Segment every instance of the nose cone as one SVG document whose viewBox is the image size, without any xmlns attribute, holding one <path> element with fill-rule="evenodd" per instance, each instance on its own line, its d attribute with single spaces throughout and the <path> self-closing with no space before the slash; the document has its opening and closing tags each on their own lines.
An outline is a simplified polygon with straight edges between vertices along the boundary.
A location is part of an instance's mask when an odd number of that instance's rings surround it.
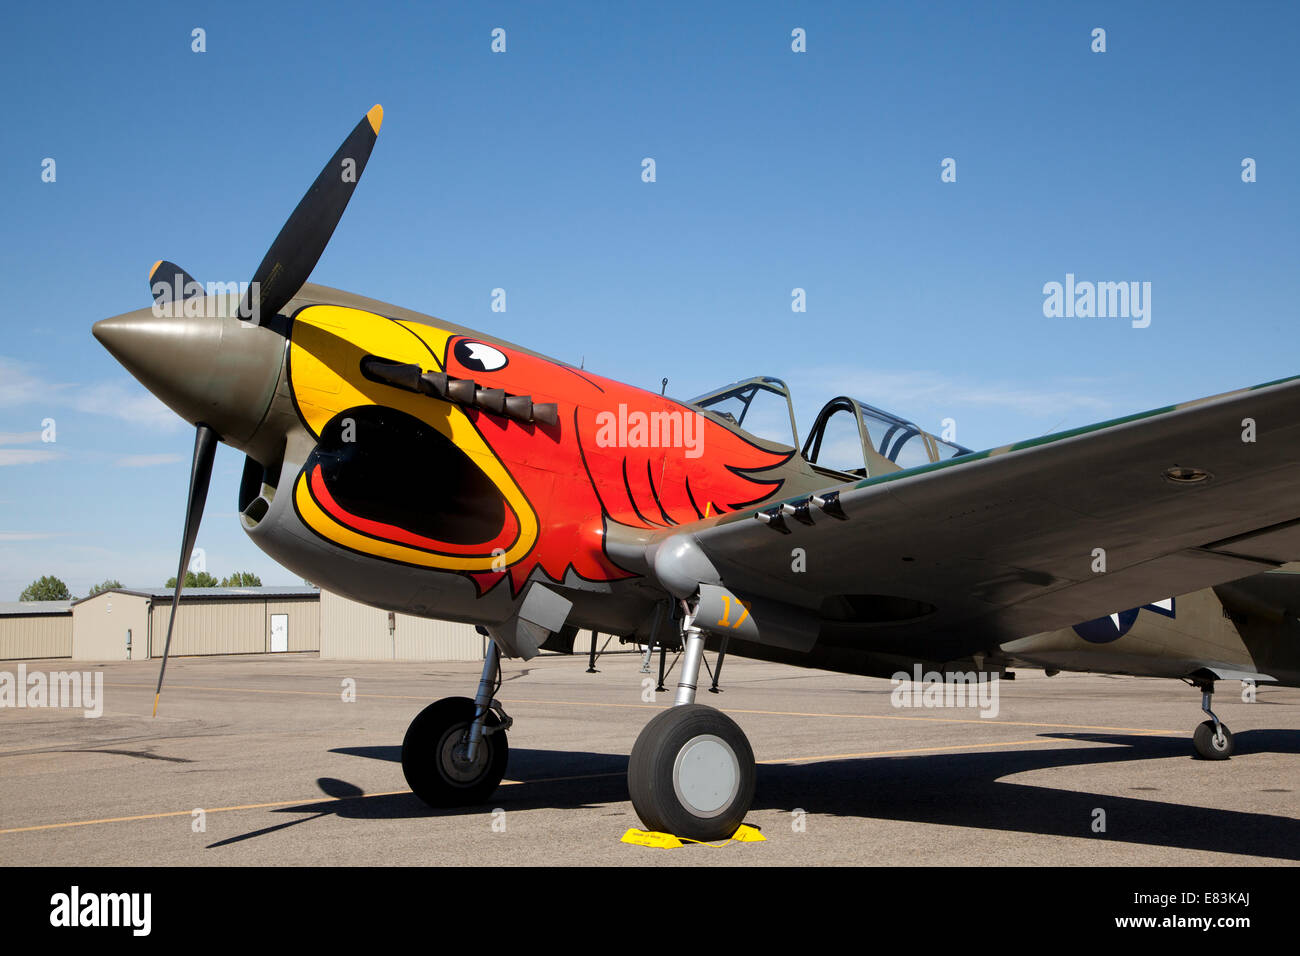
<svg viewBox="0 0 1300 956">
<path fill-rule="evenodd" d="M 285 353 L 285 338 L 269 329 L 244 322 L 229 316 L 207 315 L 157 315 L 153 309 L 144 309 L 96 322 L 92 330 L 96 338 L 144 386 L 190 424 L 207 424 L 229 443 L 239 447 L 256 432 L 274 395 Z"/>
</svg>

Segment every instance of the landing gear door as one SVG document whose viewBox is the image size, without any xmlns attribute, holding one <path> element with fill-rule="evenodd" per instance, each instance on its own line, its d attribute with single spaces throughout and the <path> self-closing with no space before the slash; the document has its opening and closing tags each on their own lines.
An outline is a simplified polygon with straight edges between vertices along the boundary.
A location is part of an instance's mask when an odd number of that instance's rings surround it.
<svg viewBox="0 0 1300 956">
<path fill-rule="evenodd" d="M 806 653 L 815 645 L 818 635 L 819 621 L 813 613 L 761 598 L 743 599 L 725 587 L 701 583 L 699 590 L 699 603 L 696 610 L 695 626 L 721 636 L 735 636 L 741 639 L 774 647 Z"/>
<path fill-rule="evenodd" d="M 572 603 L 561 595 L 534 581 L 515 612 L 505 623 L 487 628 L 490 635 L 500 646 L 503 653 L 508 657 L 516 657 L 528 660 L 534 657 L 550 637 L 564 628 Z"/>
</svg>

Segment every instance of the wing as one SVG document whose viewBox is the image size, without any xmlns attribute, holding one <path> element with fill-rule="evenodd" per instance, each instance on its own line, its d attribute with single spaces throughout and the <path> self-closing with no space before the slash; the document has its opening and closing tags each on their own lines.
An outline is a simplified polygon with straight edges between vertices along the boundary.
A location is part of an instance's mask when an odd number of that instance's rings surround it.
<svg viewBox="0 0 1300 956">
<path fill-rule="evenodd" d="M 769 619 L 796 616 L 815 622 L 816 644 L 950 660 L 1021 637 L 1261 572 L 1300 555 L 1300 379 L 1289 379 L 838 487 L 842 519 L 801 497 L 785 499 L 807 519 L 762 520 L 772 508 L 750 509 L 693 526 L 645 547 L 647 564 L 668 588 L 683 597 L 689 579 L 720 585 L 741 599 L 753 599 L 758 644 L 765 643 L 760 605 L 769 608 Z"/>
</svg>

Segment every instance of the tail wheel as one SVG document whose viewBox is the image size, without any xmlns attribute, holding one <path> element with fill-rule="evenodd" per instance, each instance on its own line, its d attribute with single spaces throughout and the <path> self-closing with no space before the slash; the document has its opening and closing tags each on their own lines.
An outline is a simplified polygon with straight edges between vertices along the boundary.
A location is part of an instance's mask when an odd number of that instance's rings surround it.
<svg viewBox="0 0 1300 956">
<path fill-rule="evenodd" d="M 1198 725 L 1194 733 L 1194 746 L 1198 756 L 1208 760 L 1225 760 L 1230 758 L 1234 752 L 1234 741 L 1232 733 L 1225 724 L 1219 723 L 1217 729 L 1214 721 L 1207 720 Z"/>
<path fill-rule="evenodd" d="M 657 715 L 645 726 L 632 749 L 628 773 L 628 786 L 633 805 L 645 828 L 695 840 L 707 841 L 729 838 L 742 823 L 752 800 L 755 782 L 755 762 L 750 744 L 738 725 L 726 715 L 702 704 L 676 706 Z"/>
<path fill-rule="evenodd" d="M 404 775 L 413 792 L 423 801 L 433 807 L 445 807 L 475 805 L 485 802 L 497 788 L 504 774 L 508 759 L 507 734 L 495 712 L 486 717 L 487 729 L 499 728 L 494 732 L 485 734 L 479 744 L 473 761 L 466 760 L 465 749 L 468 729 L 475 716 L 475 701 L 462 697 L 450 697 L 431 704 L 418 714 L 409 726 L 403 742 L 401 758 Z"/>
</svg>

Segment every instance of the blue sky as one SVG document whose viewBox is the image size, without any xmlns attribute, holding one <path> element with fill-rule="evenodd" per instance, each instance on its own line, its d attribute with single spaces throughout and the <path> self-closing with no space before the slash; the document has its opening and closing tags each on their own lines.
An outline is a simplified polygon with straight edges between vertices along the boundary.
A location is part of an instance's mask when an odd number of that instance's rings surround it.
<svg viewBox="0 0 1300 956">
<path fill-rule="evenodd" d="M 385 105 L 385 125 L 365 176 L 313 279 L 443 317 L 611 376 L 685 398 L 753 373 L 790 381 L 801 429 L 834 394 L 848 393 L 934 428 L 954 418 L 959 442 L 977 449 L 1300 372 L 1295 284 L 1300 253 L 1300 187 L 1291 164 L 1300 151 L 1295 4 L 514 4 L 178 4 L 24 4 L 9 12 L 0 45 L 0 86 L 8 108 L 0 159 L 6 304 L 0 348 L 0 601 L 45 572 L 60 575 L 78 595 L 104 577 L 157 586 L 175 571 L 193 430 L 148 396 L 89 335 L 93 321 L 148 305 L 147 268 L 170 257 L 203 281 L 246 280 L 324 161 L 373 102 Z M 298 583 L 247 541 L 233 512 L 242 457 L 222 447 L 199 540 L 213 573 L 252 568 L 267 583 Z M 1151 282 L 1151 326 L 1138 330 L 1123 318 L 1045 318 L 1042 287 L 1070 273 L 1082 280 Z M 1241 182 L 1242 158 L 1256 159 L 1258 182 Z M 507 289 L 507 313 L 489 310 L 495 287 Z M 806 289 L 807 313 L 791 313 L 793 288 Z M 506 53 L 489 51 L 494 27 L 506 29 Z M 791 52 L 793 28 L 807 31 L 807 53 Z M 939 181 L 944 158 L 956 159 L 957 182 Z M 193 28 L 206 30 L 207 53 L 191 52 Z M 642 158 L 655 159 L 657 182 L 641 182 Z M 1106 29 L 1106 53 L 1090 51 L 1095 27 Z M 56 160 L 57 181 L 41 182 L 43 158 Z M 57 441 L 40 442 L 43 419 L 55 419 Z"/>
</svg>

